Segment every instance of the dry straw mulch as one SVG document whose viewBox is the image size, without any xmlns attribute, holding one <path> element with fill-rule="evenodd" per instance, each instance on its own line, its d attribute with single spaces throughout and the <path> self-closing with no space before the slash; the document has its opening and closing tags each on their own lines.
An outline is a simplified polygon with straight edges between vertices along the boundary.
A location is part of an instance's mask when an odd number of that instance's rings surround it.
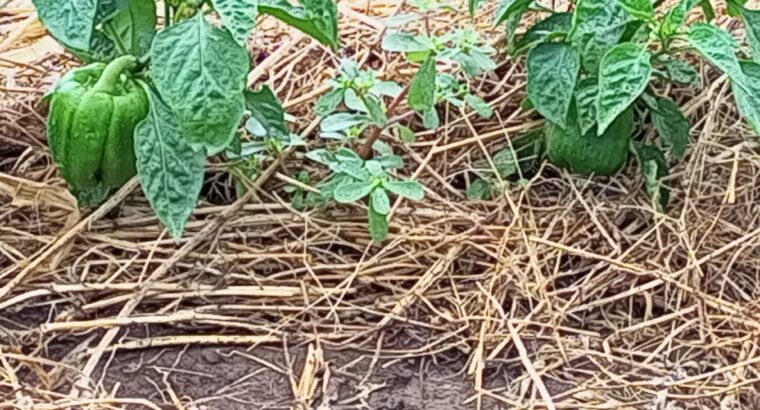
<svg viewBox="0 0 760 410">
<path fill-rule="evenodd" d="M 233 198 L 222 162 L 209 164 L 207 189 L 181 243 L 172 242 L 155 219 L 135 180 L 94 212 L 78 211 L 46 150 L 43 107 L 38 100 L 51 83 L 76 62 L 45 35 L 28 1 L 4 1 L 0 10 L 0 330 L 0 398 L 10 407 L 60 408 L 77 404 L 92 408 L 155 404 L 104 391 L 93 371 L 113 350 L 190 344 L 281 345 L 283 340 L 323 347 L 375 350 L 379 358 L 415 357 L 457 349 L 470 357 L 466 370 L 473 383 L 472 406 L 487 397 L 509 408 L 760 408 L 760 355 L 757 341 L 760 330 L 760 162 L 757 139 L 737 114 L 726 79 L 704 65 L 705 88 L 672 90 L 692 120 L 692 144 L 685 160 L 672 169 L 673 203 L 666 214 L 658 213 L 643 193 L 635 162 L 614 178 L 583 179 L 544 165 L 527 184 L 504 184 L 502 195 L 491 201 L 467 201 L 463 191 L 472 165 L 507 145 L 510 138 L 539 124 L 518 107 L 526 89 L 523 69 L 500 55 L 498 69 L 473 83 L 498 114 L 488 121 L 447 108 L 441 129 L 420 132 L 416 144 L 392 144 L 408 165 L 402 174 L 423 180 L 428 194 L 422 203 L 397 202 L 392 213 L 390 239 L 381 245 L 370 243 L 361 206 L 330 206 L 323 210 L 295 211 L 281 189 L 295 170 L 306 169 L 325 175 L 295 151 L 264 165 L 246 197 Z M 298 120 L 295 129 L 314 147 L 321 144 L 312 107 L 340 57 L 270 19 L 265 21 L 250 44 L 256 63 L 249 80 L 270 84 Z M 384 30 L 382 18 L 404 10 L 403 2 L 385 1 L 341 6 L 342 53 L 389 78 L 407 82 L 414 67 L 377 47 Z M 414 330 L 419 337 L 401 347 L 382 342 L 385 334 L 400 325 Z M 431 20 L 435 31 L 467 23 L 465 15 L 441 11 Z M 124 337 L 125 326 L 161 325 L 162 334 Z M 484 386 L 484 376 L 495 367 L 507 368 L 518 376 Z M 489 41 L 501 48 L 503 35 L 483 18 L 478 25 Z M 304 376 L 316 377 L 326 364 L 316 360 Z"/>
</svg>

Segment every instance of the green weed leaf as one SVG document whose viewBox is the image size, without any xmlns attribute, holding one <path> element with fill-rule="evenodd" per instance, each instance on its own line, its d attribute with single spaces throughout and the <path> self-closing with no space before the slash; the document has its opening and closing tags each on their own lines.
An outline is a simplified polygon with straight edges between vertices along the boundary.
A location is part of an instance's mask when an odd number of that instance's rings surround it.
<svg viewBox="0 0 760 410">
<path fill-rule="evenodd" d="M 434 129 L 439 127 L 440 123 L 440 119 L 437 112 L 436 108 L 431 108 L 423 113 L 423 126 L 427 129 Z"/>
<path fill-rule="evenodd" d="M 383 186 L 389 191 L 397 195 L 418 201 L 424 198 L 424 190 L 421 184 L 416 181 L 387 181 Z"/>
<path fill-rule="evenodd" d="M 416 136 L 414 132 L 408 127 L 401 125 L 398 126 L 399 137 L 403 143 L 409 144 L 415 142 L 416 138 Z"/>
<path fill-rule="evenodd" d="M 494 114 L 489 104 L 485 102 L 482 98 L 472 94 L 466 94 L 465 97 L 465 101 L 467 104 L 469 106 L 483 118 L 488 119 Z"/>
<path fill-rule="evenodd" d="M 249 67 L 249 59 L 246 50 L 238 45 L 227 31 L 214 27 L 203 16 L 203 13 L 162 30 L 156 36 L 151 50 L 153 79 L 161 95 L 176 114 L 182 133 L 195 150 L 205 149 L 209 156 L 225 150 L 231 141 L 243 115 L 245 101 L 243 90 Z"/>
<path fill-rule="evenodd" d="M 143 84 L 150 101 L 150 113 L 135 129 L 134 138 L 136 158 L 136 165 L 142 189 L 160 221 L 166 226 L 173 238 L 178 239 L 182 237 L 186 222 L 195 207 L 203 183 L 205 158 L 204 153 L 194 151 L 182 136 L 177 120 L 171 110 L 149 86 Z"/>
<path fill-rule="evenodd" d="M 471 200 L 490 200 L 492 196 L 493 187 L 488 182 L 480 178 L 476 178 L 478 179 L 473 180 L 467 188 L 466 193 L 467 198 Z"/>
<path fill-rule="evenodd" d="M 657 101 L 658 109 L 652 111 L 652 116 L 653 122 L 660 136 L 665 144 L 670 147 L 671 151 L 675 157 L 682 157 L 689 142 L 690 124 L 688 120 L 683 114 L 677 104 L 671 100 L 666 98 L 659 98 Z"/>
<path fill-rule="evenodd" d="M 361 114 L 356 114 L 339 112 L 341 113 L 336 113 L 324 118 L 321 124 L 321 128 L 323 132 L 333 132 L 342 131 L 355 126 L 366 123 L 368 120 L 368 116 Z"/>
<path fill-rule="evenodd" d="M 390 200 L 386 192 L 383 188 L 378 187 L 372 191 L 371 197 L 371 201 L 372 209 L 376 212 L 382 215 L 387 215 L 390 211 Z"/>
<path fill-rule="evenodd" d="M 623 43 L 611 49 L 603 58 L 600 65 L 599 88 L 596 109 L 598 128 L 597 132 L 600 136 L 606 131 L 608 126 L 637 99 L 647 86 L 652 72 L 651 56 L 646 49 L 638 45 L 630 43 Z"/>
<path fill-rule="evenodd" d="M 255 26 L 255 20 L 258 13 L 258 0 L 212 0 L 215 9 L 219 15 L 223 24 L 230 32 L 235 40 L 239 45 L 244 46 L 249 34 Z"/>
<path fill-rule="evenodd" d="M 332 113 L 340 104 L 343 100 L 345 93 L 346 89 L 342 88 L 335 88 L 324 94 L 317 100 L 315 109 L 317 115 L 321 117 L 325 117 Z"/>
<path fill-rule="evenodd" d="M 564 127 L 569 107 L 572 100 L 580 64 L 579 56 L 568 43 L 544 43 L 538 45 L 528 54 L 527 63 L 528 82 L 527 87 L 528 95 L 538 112 L 548 120 Z"/>
<path fill-rule="evenodd" d="M 382 128 L 385 127 L 387 120 L 386 115 L 379 101 L 371 96 L 364 96 L 362 100 L 367 109 L 367 111 L 371 120 L 372 124 Z"/>
<path fill-rule="evenodd" d="M 414 110 L 420 113 L 428 111 L 433 108 L 435 95 L 435 83 L 436 73 L 435 58 L 431 56 L 427 58 L 413 78 L 410 87 L 408 97 L 408 105 Z"/>
<path fill-rule="evenodd" d="M 434 46 L 430 39 L 424 36 L 420 36 L 404 33 L 390 33 L 385 35 L 382 41 L 381 46 L 383 50 L 391 52 L 403 52 L 407 53 L 412 52 L 425 52 L 434 49 Z"/>
<path fill-rule="evenodd" d="M 373 185 L 371 183 L 363 182 L 353 182 L 349 183 L 346 183 L 337 187 L 334 193 L 334 197 L 337 202 L 344 203 L 351 203 L 361 199 L 370 194 L 373 189 Z"/>
<path fill-rule="evenodd" d="M 384 241 L 387 237 L 388 233 L 388 223 L 385 215 L 376 212 L 372 203 L 370 203 L 368 214 L 368 222 L 370 234 L 374 242 L 380 242 Z"/>
<path fill-rule="evenodd" d="M 268 86 L 264 85 L 257 91 L 245 91 L 246 108 L 251 112 L 252 117 L 258 121 L 266 131 L 266 136 L 282 138 L 290 134 L 285 122 L 285 112 L 278 98 Z"/>
</svg>

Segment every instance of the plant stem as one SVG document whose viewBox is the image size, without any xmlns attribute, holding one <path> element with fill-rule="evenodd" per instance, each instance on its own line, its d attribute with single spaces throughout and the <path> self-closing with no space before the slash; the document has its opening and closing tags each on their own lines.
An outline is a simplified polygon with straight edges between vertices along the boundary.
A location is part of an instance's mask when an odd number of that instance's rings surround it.
<svg viewBox="0 0 760 410">
<path fill-rule="evenodd" d="M 105 68 L 99 79 L 93 87 L 93 91 L 111 94 L 115 93 L 115 86 L 118 84 L 120 75 L 125 71 L 133 69 L 137 64 L 137 58 L 131 55 L 126 55 L 117 58 L 108 64 Z"/>
<path fill-rule="evenodd" d="M 379 137 L 381 133 L 384 128 L 379 127 L 375 127 L 372 133 L 361 148 L 359 152 L 359 155 L 366 160 L 370 157 L 372 150 L 372 146 Z M 387 114 L 392 114 L 396 108 L 400 103 L 406 96 L 409 90 L 411 82 L 404 87 L 404 88 L 394 99 L 388 107 Z"/>
<path fill-rule="evenodd" d="M 106 33 L 111 39 L 114 43 L 120 55 L 125 55 L 130 53 L 130 50 L 127 50 L 120 37 L 116 33 L 110 20 L 103 23 L 103 29 Z"/>
<path fill-rule="evenodd" d="M 168 0 L 164 0 L 164 21 L 165 27 L 167 27 L 171 26 L 171 7 L 168 2 Z"/>
</svg>

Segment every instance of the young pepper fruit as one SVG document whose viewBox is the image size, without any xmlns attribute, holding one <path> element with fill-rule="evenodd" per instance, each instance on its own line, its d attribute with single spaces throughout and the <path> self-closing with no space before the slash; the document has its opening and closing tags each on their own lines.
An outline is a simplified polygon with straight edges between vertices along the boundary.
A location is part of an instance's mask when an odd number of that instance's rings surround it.
<svg viewBox="0 0 760 410">
<path fill-rule="evenodd" d="M 110 189 L 120 187 L 136 174 L 133 135 L 136 125 L 148 115 L 149 101 L 143 89 L 134 79 L 131 72 L 138 62 L 134 56 L 122 56 L 108 64 L 96 63 L 72 70 L 60 80 L 46 97 L 51 101 L 48 119 L 48 142 L 55 161 L 75 196 L 88 205 L 93 205 L 103 200 Z"/>
</svg>

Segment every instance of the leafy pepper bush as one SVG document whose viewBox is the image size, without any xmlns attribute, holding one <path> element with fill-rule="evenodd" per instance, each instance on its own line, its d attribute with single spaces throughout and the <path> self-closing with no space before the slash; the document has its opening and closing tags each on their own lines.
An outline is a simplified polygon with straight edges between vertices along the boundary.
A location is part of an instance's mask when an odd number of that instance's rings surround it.
<svg viewBox="0 0 760 410">
<path fill-rule="evenodd" d="M 502 0 L 496 12 L 495 23 L 506 25 L 509 54 L 515 57 L 525 56 L 528 80 L 526 105 L 534 107 L 545 120 L 544 136 L 546 155 L 552 163 L 576 173 L 587 175 L 613 175 L 624 165 L 630 150 L 635 153 L 641 166 L 647 191 L 661 208 L 668 202 L 668 190 L 664 180 L 668 175 L 669 159 L 683 156 L 688 144 L 690 125 L 677 103 L 662 93 L 668 83 L 684 86 L 700 87 L 700 75 L 684 57 L 688 53 L 696 53 L 729 77 L 738 109 L 755 131 L 760 131 L 760 12 L 745 8 L 746 1 L 728 0 L 728 13 L 742 19 L 746 27 L 748 48 L 744 50 L 728 32 L 710 23 L 715 13 L 709 0 L 682 0 L 667 9 L 662 1 L 642 0 L 579 0 L 571 3 L 567 12 L 547 9 L 529 0 Z M 635 134 L 637 124 L 650 124 L 656 129 L 657 141 L 647 141 Z M 520 36 L 516 32 L 524 17 L 535 14 L 540 19 Z M 687 18 L 696 7 L 701 8 L 704 20 L 687 24 Z M 477 10 L 480 0 L 470 0 L 470 11 Z"/>
<path fill-rule="evenodd" d="M 156 0 L 33 0 L 39 16 L 52 36 L 87 65 L 70 71 L 52 89 L 44 99 L 49 102 L 48 137 L 53 156 L 72 191 L 83 205 L 96 205 L 136 174 L 150 204 L 173 237 L 181 238 L 187 219 L 196 205 L 203 181 L 206 157 L 227 151 L 240 153 L 244 149 L 237 132 L 244 116 L 267 136 L 269 147 L 293 145 L 293 139 L 284 123 L 284 111 L 271 90 L 265 87 L 257 91 L 246 90 L 246 78 L 251 64 L 245 44 L 259 14 L 268 14 L 299 29 L 327 46 L 338 48 L 337 10 L 334 0 L 303 0 L 299 7 L 284 0 L 165 0 L 163 28 L 159 30 Z M 222 22 L 221 27 L 211 23 L 209 14 L 216 14 Z"/>
</svg>

